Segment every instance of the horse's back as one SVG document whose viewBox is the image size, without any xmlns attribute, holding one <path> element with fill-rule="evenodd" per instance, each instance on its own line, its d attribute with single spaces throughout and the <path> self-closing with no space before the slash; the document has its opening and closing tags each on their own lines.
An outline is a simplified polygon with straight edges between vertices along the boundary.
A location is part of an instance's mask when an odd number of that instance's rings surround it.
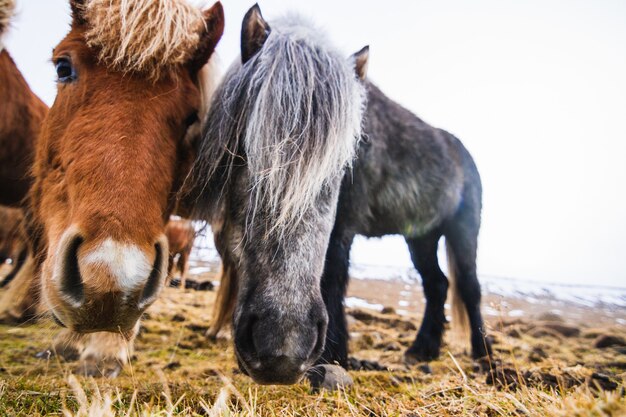
<svg viewBox="0 0 626 417">
<path fill-rule="evenodd" d="M 390 99 L 370 82 L 368 86 L 368 105 L 364 122 L 365 141 L 361 146 L 353 171 L 347 175 L 344 184 L 347 196 L 343 196 L 340 204 L 348 204 L 358 208 L 356 233 L 372 236 L 391 234 L 401 234 L 408 237 L 420 236 L 437 227 L 456 212 L 462 199 L 467 178 L 473 181 L 477 178 L 477 170 L 468 152 L 457 138 L 444 130 L 432 127 L 405 108 Z"/>
</svg>

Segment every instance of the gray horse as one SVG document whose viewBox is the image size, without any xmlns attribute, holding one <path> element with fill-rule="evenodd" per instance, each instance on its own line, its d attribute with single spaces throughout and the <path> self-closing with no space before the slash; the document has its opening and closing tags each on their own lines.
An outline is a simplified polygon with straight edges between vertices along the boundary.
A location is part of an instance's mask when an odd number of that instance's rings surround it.
<svg viewBox="0 0 626 417">
<path fill-rule="evenodd" d="M 404 356 L 408 363 L 438 358 L 445 322 L 444 308 L 449 282 L 439 266 L 437 255 L 438 242 L 443 235 L 446 239 L 452 293 L 453 320 L 462 328 L 470 328 L 473 357 L 480 358 L 491 355 L 491 347 L 485 333 L 480 310 L 480 288 L 476 272 L 477 238 L 480 226 L 482 188 L 479 174 L 471 156 L 458 139 L 446 131 L 432 127 L 386 96 L 371 83 L 365 82 L 367 101 L 361 140 L 352 167 L 345 170 L 342 182 L 328 180 L 320 193 L 300 192 L 296 198 L 315 199 L 304 214 L 293 214 L 298 227 L 281 235 L 277 242 L 264 234 L 281 222 L 281 200 L 289 196 L 283 189 L 263 190 L 270 204 L 257 204 L 259 198 L 250 182 L 250 154 L 240 142 L 234 141 L 224 147 L 223 139 L 212 144 L 228 150 L 227 156 L 208 173 L 220 181 L 199 181 L 204 188 L 202 210 L 209 208 L 211 200 L 223 202 L 212 207 L 213 225 L 217 228 L 216 243 L 224 262 L 214 321 L 210 334 L 215 335 L 234 313 L 235 337 L 239 358 L 247 370 L 250 359 L 244 352 L 282 352 L 278 346 L 301 343 L 295 335 L 309 334 L 309 347 L 317 337 L 314 351 L 290 350 L 310 359 L 317 355 L 324 340 L 322 333 L 325 323 L 322 312 L 312 313 L 311 306 L 316 304 L 319 260 L 325 260 L 321 283 L 321 293 L 329 318 L 323 351 L 316 363 L 336 363 L 348 367 L 348 336 L 343 303 L 347 286 L 350 248 L 356 234 L 374 237 L 397 233 L 405 237 L 415 266 L 422 278 L 427 302 L 423 322 L 415 340 Z M 301 169 L 282 172 L 284 181 L 306 181 L 299 175 L 312 175 L 313 179 L 321 173 L 313 168 L 307 172 Z M 215 128 L 225 121 L 215 118 L 215 109 L 208 122 L 207 145 L 211 139 L 226 137 Z M 224 96 L 237 103 L 246 99 L 248 86 L 243 85 Z M 321 144 L 306 136 L 301 156 L 321 159 L 310 150 Z M 257 213 L 253 228 L 233 227 L 233 218 L 239 226 L 250 216 L 251 207 Z M 322 147 L 323 151 L 341 154 L 342 149 L 337 143 L 328 141 Z M 243 116 L 232 110 L 220 117 L 227 120 Z M 270 140 L 269 131 L 259 132 L 258 140 Z M 362 51 L 355 60 L 364 64 L 367 51 Z M 230 139 L 247 133 L 243 130 L 230 132 Z M 320 255 L 320 247 L 327 242 L 325 258 Z M 281 100 L 274 102 L 274 111 L 280 112 Z M 263 53 L 265 47 L 261 38 L 257 45 Z M 312 107 L 310 111 L 324 113 L 325 109 Z M 206 159 L 210 157 L 205 149 L 200 156 Z M 331 232 L 328 221 L 334 221 Z"/>
<path fill-rule="evenodd" d="M 259 383 L 295 383 L 318 360 L 324 348 L 328 318 L 320 287 L 325 255 L 334 223 L 341 181 L 354 156 L 359 141 L 366 93 L 363 81 L 368 53 L 366 48 L 349 58 L 341 55 L 324 37 L 321 30 L 297 16 L 288 16 L 269 25 L 263 18 L 258 7 L 254 5 L 245 16 L 242 27 L 241 60 L 231 67 L 215 94 L 205 122 L 205 129 L 192 175 L 196 217 L 205 217 L 211 224 L 224 267 L 220 307 L 232 310 L 236 354 L 242 369 Z"/>
<path fill-rule="evenodd" d="M 480 226 L 482 188 L 479 174 L 470 154 L 458 139 L 446 131 L 432 127 L 386 96 L 374 85 L 367 82 L 368 101 L 363 130 L 365 139 L 361 143 L 352 171 L 347 172 L 342 184 L 335 223 L 326 255 L 326 261 L 322 284 L 322 294 L 328 310 L 329 322 L 325 349 L 321 362 L 348 365 L 347 341 L 348 336 L 343 303 L 347 286 L 350 248 L 356 233 L 373 238 L 396 233 L 405 237 L 414 266 L 421 275 L 426 299 L 426 307 L 422 324 L 414 342 L 405 354 L 407 362 L 429 361 L 438 357 L 445 323 L 444 306 L 449 285 L 448 280 L 439 267 L 437 255 L 438 241 L 445 235 L 450 278 L 454 281 L 452 288 L 452 306 L 453 320 L 462 330 L 470 326 L 473 358 L 483 358 L 492 352 L 485 334 L 480 309 L 481 292 L 476 272 L 477 238 Z"/>
</svg>

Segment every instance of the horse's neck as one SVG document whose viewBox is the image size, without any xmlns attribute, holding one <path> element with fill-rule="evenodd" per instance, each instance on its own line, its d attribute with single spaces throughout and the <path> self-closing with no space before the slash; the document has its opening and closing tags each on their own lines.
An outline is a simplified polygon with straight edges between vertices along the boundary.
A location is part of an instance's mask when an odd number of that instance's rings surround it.
<svg viewBox="0 0 626 417">
<path fill-rule="evenodd" d="M 17 68 L 7 51 L 3 50 L 0 54 L 0 194 L 0 200 L 5 204 L 18 204 L 25 192 L 26 183 L 22 184 L 24 178 L 28 178 L 28 173 L 34 153 L 35 143 L 40 130 L 43 119 L 47 111 L 47 107 L 30 89 L 24 78 Z"/>
<path fill-rule="evenodd" d="M 0 129 L 6 126 L 7 122 L 14 122 L 11 117 L 19 117 L 20 115 L 14 114 L 15 109 L 28 109 L 29 119 L 33 117 L 39 126 L 48 107 L 33 93 L 11 57 L 5 49 L 0 52 L 0 98 L 2 102 L 0 109 Z M 21 120 L 22 124 L 31 125 L 30 120 Z"/>
<path fill-rule="evenodd" d="M 3 103 L 0 107 L 0 132 L 5 132 L 9 129 L 14 132 L 16 128 L 26 130 L 31 134 L 38 131 L 47 110 L 47 106 L 32 92 L 27 83 L 7 51 L 4 50 L 0 52 L 0 99 Z"/>
</svg>

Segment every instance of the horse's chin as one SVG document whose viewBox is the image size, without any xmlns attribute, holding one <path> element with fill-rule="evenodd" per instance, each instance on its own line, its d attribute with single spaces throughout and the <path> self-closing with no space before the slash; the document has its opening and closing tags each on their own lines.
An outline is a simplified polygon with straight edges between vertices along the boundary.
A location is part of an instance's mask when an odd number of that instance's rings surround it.
<svg viewBox="0 0 626 417">
<path fill-rule="evenodd" d="M 256 360 L 251 366 L 246 361 L 241 358 L 241 354 L 237 348 L 235 347 L 236 358 L 240 371 L 254 380 L 255 383 L 262 385 L 291 385 L 299 383 L 303 379 L 310 368 L 310 365 L 302 365 L 302 371 L 297 374 L 286 375 L 282 374 L 278 374 L 271 372 L 269 376 L 267 372 L 263 372 L 261 361 Z"/>
</svg>

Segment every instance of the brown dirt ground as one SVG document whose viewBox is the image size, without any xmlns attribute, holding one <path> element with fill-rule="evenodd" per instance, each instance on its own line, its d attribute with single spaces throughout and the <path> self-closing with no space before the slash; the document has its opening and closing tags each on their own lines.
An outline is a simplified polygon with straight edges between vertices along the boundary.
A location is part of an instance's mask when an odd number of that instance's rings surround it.
<svg viewBox="0 0 626 417">
<path fill-rule="evenodd" d="M 54 358 L 38 359 L 35 354 L 49 347 L 57 327 L 46 319 L 37 324 L 14 326 L 0 325 L 0 415 L 59 415 L 63 410 L 94 415 L 211 415 L 211 404 L 227 403 L 218 415 L 279 415 L 460 416 L 526 416 L 530 415 L 593 416 L 626 416 L 624 385 L 626 378 L 626 328 L 616 323 L 615 316 L 625 312 L 605 312 L 573 305 L 559 308 L 557 315 L 547 299 L 545 305 L 487 295 L 483 304 L 503 313 L 499 316 L 486 316 L 490 336 L 494 339 L 496 361 L 480 366 L 468 357 L 466 344 L 455 342 L 447 335 L 440 359 L 429 364 L 407 367 L 403 361 L 403 352 L 413 340 L 421 317 L 422 297 L 417 283 L 411 288 L 400 282 L 353 280 L 349 295 L 393 308 L 386 313 L 360 308 L 349 308 L 350 351 L 360 369 L 349 371 L 356 384 L 344 391 L 315 393 L 305 381 L 290 387 L 259 387 L 237 370 L 229 334 L 215 341 L 208 341 L 203 334 L 210 320 L 215 291 L 167 289 L 145 316 L 132 363 L 121 376 L 113 380 L 78 378 L 79 389 L 68 375 L 77 365 Z M 99 401 L 99 393 L 112 398 L 111 414 L 98 414 L 87 409 Z M 194 278 L 200 280 L 216 280 L 214 272 L 205 272 Z M 523 317 L 508 317 L 511 309 L 525 311 Z M 397 309 L 407 310 L 408 314 L 396 314 Z M 226 400 L 217 395 L 227 391 Z"/>
</svg>

